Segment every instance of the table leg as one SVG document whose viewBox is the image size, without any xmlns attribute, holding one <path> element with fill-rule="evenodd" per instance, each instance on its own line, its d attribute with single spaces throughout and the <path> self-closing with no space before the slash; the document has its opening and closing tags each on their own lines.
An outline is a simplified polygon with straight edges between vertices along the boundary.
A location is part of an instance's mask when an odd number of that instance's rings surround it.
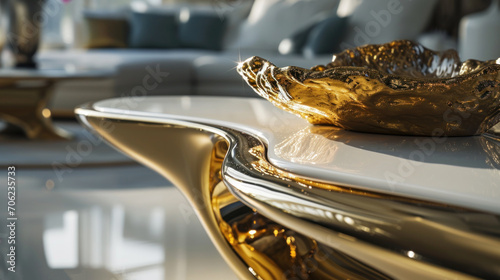
<svg viewBox="0 0 500 280">
<path fill-rule="evenodd" d="M 53 126 L 50 110 L 46 106 L 51 93 L 52 84 L 40 87 L 6 88 L 0 90 L 0 118 L 6 121 L 8 124 L 7 128 L 0 133 L 9 137 L 13 137 L 19 134 L 19 130 L 14 128 L 13 126 L 20 128 L 29 139 L 56 140 L 65 140 L 71 138 L 70 134 L 63 130 Z"/>
</svg>

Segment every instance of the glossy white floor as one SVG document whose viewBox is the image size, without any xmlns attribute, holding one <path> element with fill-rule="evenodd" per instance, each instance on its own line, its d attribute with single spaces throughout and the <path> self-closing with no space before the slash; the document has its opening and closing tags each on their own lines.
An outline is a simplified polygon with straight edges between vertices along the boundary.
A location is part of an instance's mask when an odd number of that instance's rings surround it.
<svg viewBox="0 0 500 280">
<path fill-rule="evenodd" d="M 128 161 L 99 142 L 78 167 L 56 170 L 52 164 L 56 161 L 63 162 L 68 154 L 68 144 L 61 144 L 62 152 L 47 162 L 47 167 L 43 168 L 43 161 L 34 158 L 35 167 L 25 163 L 34 149 L 32 144 L 24 150 L 16 146 L 18 164 L 16 172 L 17 185 L 16 202 L 17 219 L 16 234 L 16 273 L 8 272 L 5 265 L 7 231 L 3 225 L 0 229 L 1 249 L 0 279 L 40 279 L 57 280 L 61 279 L 94 280 L 124 279 L 128 280 L 143 279 L 232 279 L 236 278 L 215 249 L 189 205 L 179 192 L 167 181 L 149 169 Z M 0 162 L 11 160 L 16 164 L 16 155 L 8 151 L 9 145 L 23 145 L 18 143 L 0 143 Z M 6 222 L 7 214 L 6 208 L 7 193 L 2 186 L 0 220 Z M 7 167 L 3 165 L 0 174 L 0 185 L 5 187 L 7 180 Z M 76 133 L 79 128 L 75 123 L 65 123 L 61 126 Z M 103 161 L 102 154 L 114 159 L 112 163 Z"/>
</svg>

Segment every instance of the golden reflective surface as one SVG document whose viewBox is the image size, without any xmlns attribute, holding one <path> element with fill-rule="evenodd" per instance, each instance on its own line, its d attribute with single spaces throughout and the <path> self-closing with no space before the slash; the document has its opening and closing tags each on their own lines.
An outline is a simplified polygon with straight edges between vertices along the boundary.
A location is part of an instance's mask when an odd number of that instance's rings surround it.
<svg viewBox="0 0 500 280">
<path fill-rule="evenodd" d="M 223 257 L 239 278 L 246 279 L 253 277 L 248 270 L 248 266 L 240 259 L 226 239 L 219 227 L 219 223 L 212 205 L 212 192 L 220 181 L 219 172 L 224 145 L 221 141 L 221 137 L 211 132 L 184 126 L 155 123 L 148 123 L 125 121 L 94 117 L 86 117 L 81 119 L 83 123 L 97 132 L 116 147 L 138 161 L 156 171 L 165 177 L 181 190 L 193 208 L 212 241 Z"/>
<path fill-rule="evenodd" d="M 241 279 L 455 279 L 494 278 L 500 275 L 500 254 L 497 249 L 500 245 L 500 218 L 494 214 L 428 201 L 415 199 L 326 182 L 292 173 L 274 166 L 266 159 L 267 147 L 260 139 L 244 132 L 220 126 L 172 119 L 153 121 L 139 121 L 125 120 L 79 114 L 80 120 L 122 151 L 155 170 L 173 182 L 187 197 L 210 237 L 223 257 Z M 342 137 L 319 131 L 316 135 L 323 137 Z"/>
<path fill-rule="evenodd" d="M 222 181 L 221 172 L 222 164 L 228 149 L 227 141 L 206 131 L 182 126 L 147 123 L 139 123 L 87 117 L 84 121 L 117 147 L 141 162 L 157 171 L 176 184 L 190 202 L 219 251 L 241 279 L 344 279 L 348 278 L 363 279 L 389 279 L 378 271 L 348 256 L 265 217 L 243 204 L 230 192 Z M 141 144 L 145 138 L 154 140 L 148 145 Z M 168 145 L 159 144 L 168 139 Z M 165 147 L 160 151 L 156 150 L 160 146 Z"/>
<path fill-rule="evenodd" d="M 500 66 L 496 60 L 483 62 L 471 60 L 461 63 L 456 52 L 451 50 L 443 53 L 434 52 L 409 41 L 395 41 L 384 45 L 368 45 L 345 51 L 334 56 L 332 62 L 325 66 L 316 66 L 309 70 L 294 66 L 279 68 L 263 58 L 253 57 L 239 64 L 237 69 L 240 74 L 255 91 L 278 107 L 302 117 L 313 124 L 332 125 L 349 130 L 388 134 L 419 135 L 433 136 L 438 135 L 454 136 L 477 135 L 485 132 L 500 121 Z"/>
<path fill-rule="evenodd" d="M 72 137 L 69 133 L 59 128 L 53 126 L 51 111 L 47 108 L 47 104 L 53 89 L 53 81 L 48 80 L 40 85 L 30 86 L 18 86 L 15 81 L 4 78 L 0 80 L 0 118 L 9 124 L 8 128 L 2 131 L 1 133 L 8 136 L 17 135 L 23 135 L 31 139 L 54 140 L 64 140 Z"/>
<path fill-rule="evenodd" d="M 258 279 L 346 279 L 350 278 L 363 279 L 390 279 L 374 269 L 359 262 L 308 237 L 298 233 L 282 225 L 263 216 L 244 205 L 233 195 L 229 191 L 222 181 L 221 173 L 222 163 L 228 149 L 226 140 L 222 140 L 215 143 L 211 159 L 211 170 L 209 175 L 212 183 L 216 185 L 212 192 L 212 209 L 217 219 L 220 230 L 227 241 L 238 255 L 248 266 L 251 273 Z"/>
<path fill-rule="evenodd" d="M 500 244 L 500 227 L 498 215 L 436 202 L 372 191 L 358 187 L 353 187 L 325 182 L 288 172 L 272 165 L 266 160 L 266 148 L 260 141 L 248 135 L 239 135 L 236 142 L 247 144 L 234 146 L 224 164 L 224 178 L 228 186 L 239 199 L 255 208 L 257 212 L 314 239 L 319 244 L 324 244 L 330 248 L 342 251 L 361 264 L 369 264 L 382 273 L 383 277 L 402 279 L 467 279 L 477 277 L 498 277 L 500 254 L 496 249 Z M 376 273 L 371 271 L 371 278 L 375 277 Z"/>
</svg>

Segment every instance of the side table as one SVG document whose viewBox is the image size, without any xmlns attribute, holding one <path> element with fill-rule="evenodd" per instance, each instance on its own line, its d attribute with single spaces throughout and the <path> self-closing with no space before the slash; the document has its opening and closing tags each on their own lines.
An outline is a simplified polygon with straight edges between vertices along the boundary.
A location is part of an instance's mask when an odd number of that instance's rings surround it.
<svg viewBox="0 0 500 280">
<path fill-rule="evenodd" d="M 0 133 L 9 136 L 23 132 L 29 139 L 35 139 L 58 140 L 71 138 L 70 134 L 52 125 L 51 110 L 46 107 L 53 91 L 53 87 L 60 81 L 67 80 L 83 79 L 91 81 L 97 79 L 110 78 L 114 72 L 110 70 L 54 69 L 0 69 L 0 118 L 7 122 L 7 127 Z"/>
</svg>

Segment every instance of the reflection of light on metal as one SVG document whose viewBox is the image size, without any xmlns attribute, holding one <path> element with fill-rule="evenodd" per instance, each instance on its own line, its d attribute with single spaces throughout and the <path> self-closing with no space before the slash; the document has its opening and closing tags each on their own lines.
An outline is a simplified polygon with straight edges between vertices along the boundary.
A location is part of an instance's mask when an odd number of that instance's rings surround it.
<svg viewBox="0 0 500 280">
<path fill-rule="evenodd" d="M 331 212 L 326 209 L 320 209 L 311 204 L 310 206 L 296 203 L 292 201 L 293 202 L 284 202 L 272 201 L 271 204 L 276 207 L 281 209 L 287 212 L 298 213 L 307 213 L 307 214 L 326 219 L 333 219 L 334 216 L 332 212 Z M 297 200 L 294 198 L 289 197 L 288 199 L 293 200 Z M 243 188 L 245 187 L 241 188 L 239 189 L 245 189 Z"/>
<path fill-rule="evenodd" d="M 415 253 L 412 251 L 408 251 L 407 253 L 408 257 L 413 258 L 415 257 Z"/>
<path fill-rule="evenodd" d="M 45 218 L 45 229 L 43 235 L 43 245 L 48 266 L 53 269 L 70 268 L 74 268 L 78 266 L 78 212 L 73 210 L 62 213 L 58 213 L 54 215 L 50 215 Z"/>
<path fill-rule="evenodd" d="M 339 222 L 342 222 L 343 220 L 343 216 L 340 214 L 336 214 L 335 217 Z"/>
<path fill-rule="evenodd" d="M 289 245 L 290 251 L 290 255 L 292 259 L 296 257 L 297 255 L 295 242 L 295 238 L 292 236 L 288 236 L 286 240 L 287 245 Z"/>
<path fill-rule="evenodd" d="M 46 189 L 50 191 L 51 190 L 54 188 L 55 184 L 53 180 L 50 179 L 46 181 L 45 185 Z"/>
<path fill-rule="evenodd" d="M 51 111 L 48 109 L 46 108 L 42 110 L 42 114 L 44 118 L 50 118 L 51 116 Z"/>
<path fill-rule="evenodd" d="M 358 229 L 359 229 L 365 232 L 370 233 L 371 231 L 372 230 L 368 227 L 360 225 L 359 227 L 358 225 Z"/>
<path fill-rule="evenodd" d="M 251 267 L 248 268 L 248 269 L 252 275 L 257 276 L 257 275 L 253 268 Z"/>
<path fill-rule="evenodd" d="M 257 232 L 256 230 L 251 230 L 247 233 L 250 235 L 250 238 L 254 238 L 254 237 Z"/>
<path fill-rule="evenodd" d="M 323 164 L 327 164 L 334 161 L 335 156 L 338 149 L 338 143 L 330 141 L 330 140 L 320 135 L 312 134 L 309 127 L 306 128 L 294 134 L 275 146 L 274 149 L 275 154 L 280 157 L 287 160 L 298 163 Z"/>
<path fill-rule="evenodd" d="M 349 217 L 345 217 L 344 220 L 344 222 L 350 225 L 354 225 L 354 221 L 353 219 Z"/>
</svg>

